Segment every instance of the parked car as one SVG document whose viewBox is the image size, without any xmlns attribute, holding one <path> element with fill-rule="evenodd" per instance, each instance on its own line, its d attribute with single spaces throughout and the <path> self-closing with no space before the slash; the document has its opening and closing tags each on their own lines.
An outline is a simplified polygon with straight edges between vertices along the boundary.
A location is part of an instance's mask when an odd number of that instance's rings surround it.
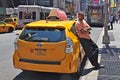
<svg viewBox="0 0 120 80">
<path fill-rule="evenodd" d="M 12 32 L 16 29 L 15 28 L 13 25 L 6 23 L 2 21 L 0 21 L 0 32 Z"/>
<path fill-rule="evenodd" d="M 18 19 L 15 17 L 8 17 L 10 18 L 6 18 L 5 17 L 4 22 L 14 25 L 17 30 L 18 23 Z"/>
</svg>

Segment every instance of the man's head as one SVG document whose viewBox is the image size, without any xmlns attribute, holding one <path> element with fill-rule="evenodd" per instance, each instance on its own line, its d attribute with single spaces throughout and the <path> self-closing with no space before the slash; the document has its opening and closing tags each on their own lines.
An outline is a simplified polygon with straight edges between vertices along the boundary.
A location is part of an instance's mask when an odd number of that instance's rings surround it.
<svg viewBox="0 0 120 80">
<path fill-rule="evenodd" d="M 84 19 L 84 13 L 80 11 L 79 13 L 78 11 L 78 16 L 77 14 L 79 21 L 80 19 L 80 21 Z"/>
</svg>

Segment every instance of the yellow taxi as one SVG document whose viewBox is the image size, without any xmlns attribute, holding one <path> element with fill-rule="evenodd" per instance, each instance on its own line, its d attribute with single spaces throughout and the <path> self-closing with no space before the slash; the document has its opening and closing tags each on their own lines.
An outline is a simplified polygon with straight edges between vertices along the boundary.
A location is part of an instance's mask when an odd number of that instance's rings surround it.
<svg viewBox="0 0 120 80">
<path fill-rule="evenodd" d="M 0 32 L 12 32 L 16 29 L 15 28 L 13 25 L 5 23 L 6 22 L 0 21 Z"/>
<path fill-rule="evenodd" d="M 75 29 L 75 21 L 65 20 L 67 18 L 64 16 L 61 17 L 63 18 L 59 20 L 55 20 L 59 18 L 51 16 L 52 20 L 51 21 L 50 16 L 48 19 L 50 20 L 42 20 L 26 24 L 25 26 L 19 34 L 14 43 L 15 49 L 13 57 L 13 61 L 14 67 L 19 69 L 26 70 L 36 71 L 45 72 L 65 73 L 79 73 L 81 64 L 84 57 L 84 51 L 79 50 L 81 49 L 80 43 L 77 37 Z"/>
<path fill-rule="evenodd" d="M 16 29 L 18 25 L 18 19 L 15 17 L 8 17 L 10 18 L 6 18 L 5 17 L 4 22 L 11 24 L 15 26 Z"/>
</svg>

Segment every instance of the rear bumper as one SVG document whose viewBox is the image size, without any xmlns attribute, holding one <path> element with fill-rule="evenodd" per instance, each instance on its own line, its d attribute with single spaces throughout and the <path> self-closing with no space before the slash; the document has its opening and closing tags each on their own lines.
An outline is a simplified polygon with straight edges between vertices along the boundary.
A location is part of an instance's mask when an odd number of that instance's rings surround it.
<svg viewBox="0 0 120 80">
<path fill-rule="evenodd" d="M 73 55 L 71 54 L 67 54 L 64 60 L 60 61 L 44 61 L 34 60 L 28 59 L 20 58 L 17 52 L 15 52 L 13 58 L 13 63 L 15 68 L 26 70 L 36 71 L 45 72 L 49 72 L 64 73 L 73 73 L 77 72 L 78 64 L 78 59 L 73 58 Z"/>
<path fill-rule="evenodd" d="M 62 63 L 59 61 L 45 61 L 37 60 L 33 60 L 29 59 L 19 58 L 19 61 L 22 62 L 30 63 L 37 64 L 43 64 L 56 65 L 60 65 Z"/>
</svg>

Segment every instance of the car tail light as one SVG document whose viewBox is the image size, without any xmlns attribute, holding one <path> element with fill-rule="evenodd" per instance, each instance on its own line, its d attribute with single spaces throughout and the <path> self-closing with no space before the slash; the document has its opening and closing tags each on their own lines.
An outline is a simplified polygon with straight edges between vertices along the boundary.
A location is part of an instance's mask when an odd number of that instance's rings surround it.
<svg viewBox="0 0 120 80">
<path fill-rule="evenodd" d="M 66 53 L 69 53 L 73 52 L 73 44 L 72 40 L 68 37 L 66 39 Z"/>
<path fill-rule="evenodd" d="M 14 42 L 14 46 L 15 50 L 18 50 L 18 42 L 17 44 L 19 37 L 20 36 L 17 36 Z"/>
</svg>

